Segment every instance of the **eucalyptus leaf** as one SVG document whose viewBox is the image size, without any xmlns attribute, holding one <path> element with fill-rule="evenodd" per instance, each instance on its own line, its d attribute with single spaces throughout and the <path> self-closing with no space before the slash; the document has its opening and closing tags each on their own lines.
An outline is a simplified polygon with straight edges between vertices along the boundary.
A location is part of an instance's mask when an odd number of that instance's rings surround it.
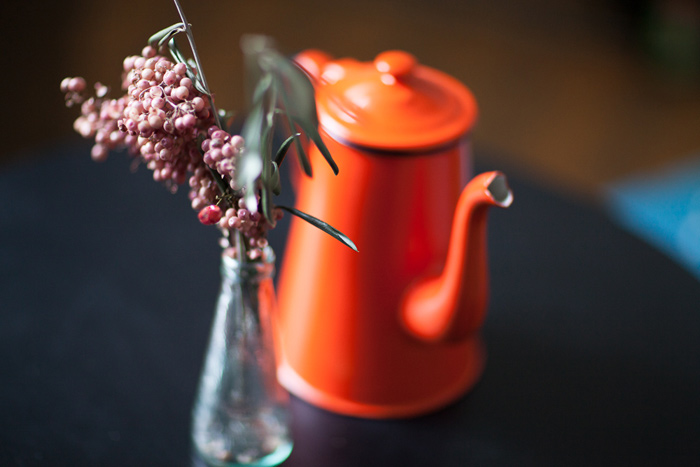
<svg viewBox="0 0 700 467">
<path fill-rule="evenodd" d="M 252 175 L 245 178 L 246 183 L 244 187 L 243 197 L 246 208 L 252 213 L 257 212 L 258 208 L 257 204 L 258 200 L 256 194 L 256 184 L 257 176 L 253 177 Z M 259 168 L 261 168 L 261 155 L 250 154 L 253 156 L 249 158 L 248 164 L 244 164 L 244 170 L 248 170 L 252 174 L 257 172 L 259 176 Z"/>
<path fill-rule="evenodd" d="M 266 36 L 252 35 L 245 35 L 240 42 L 245 55 L 247 80 L 249 88 L 255 83 L 255 87 L 252 92 L 252 106 L 256 105 L 264 96 L 268 96 L 275 105 L 278 98 L 281 102 L 281 111 L 285 116 L 291 131 L 295 131 L 294 119 L 309 121 L 309 126 L 317 125 L 317 120 L 313 87 L 305 74 L 288 59 L 277 52 L 274 48 L 274 42 Z M 312 176 L 312 169 L 304 148 L 299 139 L 294 139 L 297 155 L 302 169 L 308 176 Z M 273 125 L 273 115 L 268 113 L 268 124 Z M 272 92 L 272 96 L 267 95 Z"/>
<path fill-rule="evenodd" d="M 317 126 L 311 124 L 307 121 L 295 120 L 295 123 L 299 125 L 306 134 L 315 144 L 333 171 L 336 176 L 339 172 L 339 169 L 328 149 L 321 137 L 317 129 Z"/>
<path fill-rule="evenodd" d="M 262 128 L 263 118 L 262 106 L 255 106 L 246 120 L 243 126 L 241 134 L 245 142 L 245 146 L 236 163 L 235 184 L 238 188 L 242 188 L 245 192 L 244 196 L 246 207 L 253 212 L 257 209 L 257 201 L 255 196 L 256 182 L 263 170 L 263 149 L 262 142 L 263 132 Z"/>
<path fill-rule="evenodd" d="M 275 228 L 276 222 L 272 213 L 271 191 L 270 191 L 269 187 L 263 186 L 261 193 L 261 200 L 262 214 L 269 224 Z"/>
<path fill-rule="evenodd" d="M 253 96 L 251 104 L 256 105 L 263 102 L 272 85 L 272 76 L 268 74 L 261 77 L 257 84 L 253 93 Z"/>
<path fill-rule="evenodd" d="M 268 93 L 267 107 L 266 118 L 266 124 L 268 128 L 272 129 L 275 124 L 275 118 L 277 106 L 276 105 L 277 94 L 277 90 L 273 85 Z M 271 155 L 271 145 L 270 148 L 270 153 L 266 153 Z"/>
<path fill-rule="evenodd" d="M 315 92 L 313 86 L 308 77 L 303 71 L 290 60 L 275 51 L 269 51 L 262 59 L 273 72 L 278 83 L 281 95 L 283 96 L 286 109 L 296 118 L 308 121 L 314 126 L 318 126 L 318 120 L 315 99 Z"/>
<path fill-rule="evenodd" d="M 358 250 L 354 242 L 341 232 L 327 223 L 315 217 L 291 207 L 279 205 L 277 207 L 282 209 L 300 218 L 330 235 L 352 249 L 357 252 Z"/>
<path fill-rule="evenodd" d="M 255 209 L 256 192 L 260 194 L 260 207 L 263 215 L 273 224 L 272 214 L 274 206 L 271 200 L 273 195 L 281 193 L 279 167 L 292 144 L 295 146 L 300 165 L 307 176 L 312 176 L 312 168 L 304 146 L 300 138 L 301 132 L 297 133 L 297 126 L 315 144 L 336 175 L 338 168 L 317 130 L 318 125 L 314 89 L 306 74 L 290 60 L 276 51 L 272 40 L 266 36 L 248 35 L 240 39 L 245 58 L 246 80 L 250 106 L 241 134 L 245 141 L 245 147 L 237 161 L 234 185 L 243 190 L 248 209 Z M 310 215 L 289 207 L 280 207 L 314 225 L 356 251 L 354 243 L 346 236 L 328 224 Z M 279 112 L 293 134 L 284 141 L 272 158 L 272 142 Z"/>
<path fill-rule="evenodd" d="M 291 110 L 292 106 L 291 100 L 288 94 L 284 88 L 284 84 L 278 77 L 277 84 L 283 88 L 280 94 L 280 99 L 282 102 L 282 111 L 287 119 L 287 123 L 289 126 L 290 131 L 294 132 L 296 128 L 294 122 L 300 118 L 293 115 Z M 314 176 L 311 168 L 311 164 L 301 141 L 298 138 L 294 140 L 294 146 L 297 150 L 297 159 L 299 159 L 299 163 L 304 170 L 304 173 L 310 177 Z"/>
<path fill-rule="evenodd" d="M 281 185 L 281 178 L 278 164 L 274 161 L 272 161 L 273 170 L 271 179 L 270 186 L 272 190 L 275 195 L 280 195 L 282 186 Z"/>
<path fill-rule="evenodd" d="M 333 171 L 337 175 L 339 170 L 328 149 L 317 130 L 319 125 L 313 87 L 306 74 L 289 61 L 278 61 L 278 68 L 281 72 L 282 86 L 283 90 L 280 94 L 284 104 L 284 108 L 291 116 L 291 120 L 301 128 L 317 147 Z M 297 151 L 302 147 L 301 142 L 297 140 Z"/>
<path fill-rule="evenodd" d="M 255 183 L 262 171 L 262 155 L 258 147 L 245 147 L 239 157 L 236 169 L 236 187 L 239 189 L 245 189 L 249 191 L 255 191 Z"/>
<path fill-rule="evenodd" d="M 200 78 L 197 75 L 193 81 L 192 79 L 194 87 L 203 94 L 205 95 L 209 95 L 209 94 L 206 89 L 201 82 Z"/>
<path fill-rule="evenodd" d="M 161 30 L 151 36 L 148 40 L 148 44 L 154 47 L 159 47 L 164 44 L 174 36 L 182 32 L 185 32 L 184 24 L 183 22 L 179 22 Z"/>
<path fill-rule="evenodd" d="M 272 126 L 268 124 L 263 126 L 261 138 L 261 146 L 263 149 L 262 155 L 264 157 L 261 161 L 262 165 L 262 172 L 260 177 L 261 181 L 261 201 L 262 213 L 271 225 L 276 224 L 272 215 L 272 188 L 273 166 L 269 161 L 268 157 L 264 156 L 271 154 L 272 142 Z"/>
<path fill-rule="evenodd" d="M 318 125 L 313 86 L 304 72 L 290 60 L 278 52 L 274 47 L 274 41 L 268 37 L 257 35 L 245 35 L 240 42 L 245 55 L 247 79 L 250 84 L 257 83 L 268 75 L 274 76 L 275 86 L 284 100 L 284 106 L 294 117 L 307 120 L 314 125 Z"/>
<path fill-rule="evenodd" d="M 272 142 L 272 126 L 264 125 L 262 129 L 261 138 L 260 140 L 261 154 L 266 155 L 271 154 Z M 270 179 L 271 173 L 271 164 L 269 164 L 269 159 L 265 158 L 268 163 L 263 162 L 261 175 L 263 179 L 263 183 Z"/>
<path fill-rule="evenodd" d="M 256 105 L 251 110 L 244 122 L 243 126 L 241 130 L 241 135 L 244 139 L 246 148 L 256 148 L 261 151 L 262 124 L 263 122 L 263 112 L 262 105 Z"/>
<path fill-rule="evenodd" d="M 241 37 L 240 45 L 244 55 L 245 81 L 247 89 L 246 95 L 254 97 L 255 93 L 255 89 L 266 74 L 261 67 L 260 62 L 260 57 L 268 50 L 274 49 L 274 41 L 267 36 L 261 35 L 246 34 Z"/>
<path fill-rule="evenodd" d="M 298 137 L 294 139 L 295 146 L 297 153 L 297 157 L 302 168 L 304 172 L 307 176 L 311 177 L 313 176 L 312 169 L 311 165 L 303 145 Z M 282 112 L 286 118 L 291 131 L 294 132 L 296 130 L 294 117 L 288 112 L 287 112 L 286 105 Z M 282 97 L 284 100 L 284 93 L 282 93 Z"/>
<path fill-rule="evenodd" d="M 282 144 L 277 151 L 274 161 L 277 166 L 281 165 L 287 152 L 289 148 L 296 138 L 300 137 L 302 133 L 295 133 L 286 139 Z"/>
<path fill-rule="evenodd" d="M 176 42 L 173 36 L 168 43 L 171 55 L 176 62 L 184 64 L 187 66 L 187 75 L 191 80 L 196 89 L 206 96 L 211 96 L 204 84 L 200 75 L 193 70 L 198 70 L 196 62 L 192 59 L 185 58 Z"/>
<path fill-rule="evenodd" d="M 181 63 L 188 64 L 184 56 L 177 45 L 174 37 L 169 40 L 168 45 L 171 55 L 177 63 Z"/>
<path fill-rule="evenodd" d="M 262 53 L 268 50 L 274 50 L 274 40 L 269 36 L 258 34 L 244 34 L 240 39 L 241 48 L 246 55 L 254 55 Z"/>
</svg>

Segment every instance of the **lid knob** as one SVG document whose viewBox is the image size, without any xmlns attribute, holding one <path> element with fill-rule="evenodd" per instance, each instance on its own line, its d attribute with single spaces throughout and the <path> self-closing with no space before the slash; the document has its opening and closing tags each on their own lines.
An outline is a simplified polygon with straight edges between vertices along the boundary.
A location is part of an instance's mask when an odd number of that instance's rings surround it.
<svg viewBox="0 0 700 467">
<path fill-rule="evenodd" d="M 374 63 L 375 69 L 381 73 L 390 75 L 397 79 L 400 79 L 410 74 L 416 65 L 416 58 L 409 53 L 397 50 L 382 52 L 375 58 Z"/>
</svg>

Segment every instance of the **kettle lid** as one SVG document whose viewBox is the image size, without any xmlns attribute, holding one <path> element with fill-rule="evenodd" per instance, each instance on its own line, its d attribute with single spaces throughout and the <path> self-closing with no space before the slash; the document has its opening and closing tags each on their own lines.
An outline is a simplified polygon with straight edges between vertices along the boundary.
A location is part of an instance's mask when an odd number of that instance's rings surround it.
<svg viewBox="0 0 700 467">
<path fill-rule="evenodd" d="M 350 59 L 341 59 L 318 64 L 318 68 L 311 73 L 316 79 L 316 98 L 320 124 L 329 135 L 344 142 L 380 150 L 425 150 L 454 141 L 469 131 L 476 120 L 477 106 L 474 96 L 463 84 L 451 76 L 429 67 L 418 64 L 414 56 L 404 51 L 393 50 L 379 54 L 373 62 L 368 63 Z"/>
</svg>

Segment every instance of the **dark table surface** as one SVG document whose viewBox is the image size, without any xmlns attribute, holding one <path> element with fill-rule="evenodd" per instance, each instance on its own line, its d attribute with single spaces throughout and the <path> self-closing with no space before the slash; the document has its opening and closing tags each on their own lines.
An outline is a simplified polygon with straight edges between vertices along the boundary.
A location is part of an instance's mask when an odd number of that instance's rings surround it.
<svg viewBox="0 0 700 467">
<path fill-rule="evenodd" d="M 492 212 L 489 233 L 492 281 L 491 307 L 483 330 L 489 355 L 483 379 L 465 398 L 438 413 L 404 421 L 369 421 L 330 414 L 293 398 L 295 448 L 285 467 L 305 466 L 630 465 L 699 465 L 700 446 L 700 284 L 668 258 L 614 226 L 598 208 L 575 203 L 519 179 L 516 174 L 509 179 L 516 197 L 512 209 Z M 90 162 L 86 144 L 72 142 L 26 155 L 28 160 L 0 170 L 0 465 L 190 466 L 189 417 L 219 285 L 219 249 L 215 230 L 199 224 L 183 192 L 173 196 L 152 180 L 144 168 L 132 175 L 124 155 L 113 155 L 105 165 Z M 272 237 L 280 252 L 284 227 Z"/>
</svg>

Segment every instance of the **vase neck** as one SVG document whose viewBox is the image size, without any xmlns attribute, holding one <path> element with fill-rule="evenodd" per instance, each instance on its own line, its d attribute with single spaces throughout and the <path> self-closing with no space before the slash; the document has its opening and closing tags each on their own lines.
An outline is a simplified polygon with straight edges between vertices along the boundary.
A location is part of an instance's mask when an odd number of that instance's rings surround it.
<svg viewBox="0 0 700 467">
<path fill-rule="evenodd" d="M 275 255 L 273 250 L 267 246 L 261 259 L 253 260 L 242 260 L 226 255 L 222 255 L 221 270 L 222 278 L 237 281 L 244 280 L 244 281 L 268 279 L 273 277 L 275 272 Z"/>
</svg>

